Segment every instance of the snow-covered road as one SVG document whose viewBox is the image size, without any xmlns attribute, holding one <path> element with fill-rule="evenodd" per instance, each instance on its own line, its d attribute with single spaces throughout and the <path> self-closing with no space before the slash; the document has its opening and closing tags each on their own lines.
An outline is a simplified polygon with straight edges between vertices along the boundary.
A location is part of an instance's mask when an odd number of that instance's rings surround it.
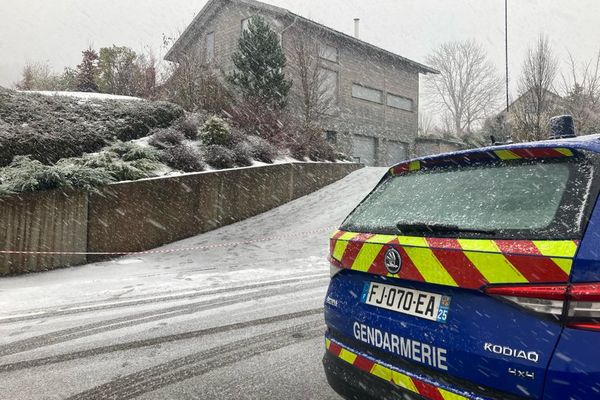
<svg viewBox="0 0 600 400">
<path fill-rule="evenodd" d="M 378 181 L 386 169 L 365 168 L 315 193 L 248 220 L 166 246 L 158 250 L 198 247 L 203 249 L 143 255 L 38 274 L 0 279 L 0 399 L 122 399 L 137 398 L 160 399 L 337 399 L 328 387 L 321 369 L 323 323 L 322 304 L 328 281 L 329 268 L 326 260 L 328 236 L 343 218 Z"/>
</svg>

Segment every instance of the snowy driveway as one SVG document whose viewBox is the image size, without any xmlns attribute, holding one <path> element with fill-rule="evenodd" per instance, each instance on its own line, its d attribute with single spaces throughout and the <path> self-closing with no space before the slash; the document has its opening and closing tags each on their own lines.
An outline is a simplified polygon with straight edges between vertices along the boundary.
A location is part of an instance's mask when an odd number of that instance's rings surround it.
<svg viewBox="0 0 600 400">
<path fill-rule="evenodd" d="M 323 323 L 322 304 L 328 281 L 329 268 L 326 258 L 329 233 L 378 181 L 386 169 L 365 168 L 315 193 L 248 220 L 166 246 L 158 250 L 199 246 L 201 250 L 158 253 L 19 277 L 0 279 L 0 399 L 282 399 L 338 399 L 327 385 L 321 368 Z"/>
</svg>

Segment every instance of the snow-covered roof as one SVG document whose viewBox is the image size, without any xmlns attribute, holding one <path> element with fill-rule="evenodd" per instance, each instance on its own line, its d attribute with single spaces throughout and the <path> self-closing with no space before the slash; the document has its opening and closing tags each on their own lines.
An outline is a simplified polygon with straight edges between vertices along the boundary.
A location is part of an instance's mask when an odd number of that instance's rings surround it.
<svg viewBox="0 0 600 400">
<path fill-rule="evenodd" d="M 201 26 L 201 21 L 218 5 L 228 1 L 244 4 L 251 7 L 268 12 L 275 15 L 293 20 L 294 22 L 299 21 L 317 29 L 347 41 L 358 46 L 384 55 L 415 68 L 421 73 L 427 74 L 428 73 L 439 74 L 439 71 L 425 65 L 409 59 L 341 32 L 294 13 L 286 9 L 254 0 L 210 0 L 202 9 L 165 55 L 165 60 L 172 61 L 177 60 L 175 54 L 183 48 L 194 39 L 197 26 Z"/>
</svg>

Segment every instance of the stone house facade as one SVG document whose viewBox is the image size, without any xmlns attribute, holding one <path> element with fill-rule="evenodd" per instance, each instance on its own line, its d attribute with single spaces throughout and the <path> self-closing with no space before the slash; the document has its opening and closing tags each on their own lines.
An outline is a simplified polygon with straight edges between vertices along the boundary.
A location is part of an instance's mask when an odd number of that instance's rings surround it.
<svg viewBox="0 0 600 400">
<path fill-rule="evenodd" d="M 324 74 L 333 105 L 328 111 L 323 121 L 326 138 L 348 154 L 367 165 L 386 166 L 419 154 L 416 145 L 418 122 L 419 74 L 439 73 L 433 69 L 312 21 L 284 9 L 253 0 L 210 0 L 194 19 L 168 52 L 164 59 L 175 62 L 181 57 L 195 51 L 209 63 L 226 74 L 233 70 L 232 56 L 236 49 L 242 31 L 253 16 L 259 15 L 269 22 L 272 28 L 279 36 L 288 60 L 286 73 L 294 83 L 291 91 L 298 90 L 298 79 L 289 44 L 301 36 L 310 38 L 319 45 L 317 61 Z M 290 107 L 300 107 L 291 100 Z"/>
</svg>

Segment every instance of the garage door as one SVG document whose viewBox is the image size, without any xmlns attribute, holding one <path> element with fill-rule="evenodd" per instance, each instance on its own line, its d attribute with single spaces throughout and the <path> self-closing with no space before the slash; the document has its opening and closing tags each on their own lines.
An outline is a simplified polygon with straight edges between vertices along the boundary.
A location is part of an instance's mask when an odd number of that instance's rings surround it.
<svg viewBox="0 0 600 400">
<path fill-rule="evenodd" d="M 406 144 L 398 141 L 388 141 L 385 143 L 386 151 L 386 165 L 390 166 L 407 159 L 408 157 Z"/>
<path fill-rule="evenodd" d="M 368 166 L 372 166 L 376 164 L 376 139 L 372 137 L 363 136 L 355 135 L 353 139 L 353 157 L 358 161 Z"/>
</svg>

